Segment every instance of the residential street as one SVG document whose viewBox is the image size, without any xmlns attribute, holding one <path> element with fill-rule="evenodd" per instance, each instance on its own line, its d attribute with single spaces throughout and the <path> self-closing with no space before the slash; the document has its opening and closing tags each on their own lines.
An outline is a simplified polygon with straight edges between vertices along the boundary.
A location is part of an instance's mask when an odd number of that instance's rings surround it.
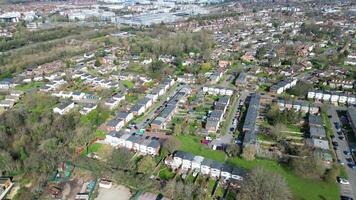
<svg viewBox="0 0 356 200">
<path fill-rule="evenodd" d="M 347 162 L 346 158 L 351 157 L 344 154 L 344 150 L 350 152 L 350 150 L 349 146 L 347 142 L 347 138 L 343 140 L 339 139 L 338 136 L 337 131 L 334 124 L 336 122 L 340 124 L 341 124 L 340 120 L 334 107 L 330 107 L 328 111 L 328 115 L 332 115 L 330 119 L 334 133 L 335 137 L 332 141 L 336 141 L 339 145 L 337 150 L 336 151 L 337 157 L 341 162 L 345 163 L 344 167 L 345 167 L 350 185 L 344 185 L 340 184 L 341 189 L 340 190 L 341 195 L 352 197 L 356 200 L 356 173 L 355 169 L 351 169 L 351 168 L 347 166 Z"/>
</svg>

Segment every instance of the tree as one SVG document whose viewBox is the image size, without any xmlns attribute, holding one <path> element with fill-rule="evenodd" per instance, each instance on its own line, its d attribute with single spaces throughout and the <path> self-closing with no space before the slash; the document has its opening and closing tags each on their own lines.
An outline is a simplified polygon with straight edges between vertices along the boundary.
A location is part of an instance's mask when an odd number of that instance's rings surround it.
<svg viewBox="0 0 356 200">
<path fill-rule="evenodd" d="M 167 150 L 170 153 L 172 153 L 178 149 L 179 149 L 180 145 L 181 145 L 180 142 L 180 141 L 173 137 L 170 137 L 166 139 L 163 144 L 163 148 Z"/>
<path fill-rule="evenodd" d="M 274 172 L 269 171 L 261 167 L 257 167 L 251 171 L 243 185 L 237 199 L 246 200 L 274 200 L 281 199 L 285 200 L 292 199 L 292 195 L 284 178 L 278 174 Z"/>
<path fill-rule="evenodd" d="M 182 124 L 180 123 L 176 123 L 174 126 L 174 130 L 173 131 L 174 135 L 177 135 L 175 136 L 180 135 L 182 134 Z"/>
<path fill-rule="evenodd" d="M 287 135 L 286 131 L 287 129 L 287 128 L 284 124 L 278 123 L 276 125 L 271 127 L 270 131 L 274 139 L 277 141 L 285 140 Z"/>
<path fill-rule="evenodd" d="M 101 148 L 99 148 L 97 152 L 96 152 L 99 158 L 100 158 L 105 161 L 109 161 L 112 157 L 113 149 L 110 145 L 102 145 Z"/>
<path fill-rule="evenodd" d="M 296 174 L 304 177 L 309 178 L 319 179 L 324 175 L 325 171 L 325 169 L 322 164 L 320 159 L 317 156 L 313 155 L 306 155 L 308 156 L 297 158 L 292 158 L 290 163 L 292 168 Z"/>
<path fill-rule="evenodd" d="M 124 170 L 132 170 L 134 167 L 135 169 L 135 164 L 132 159 L 133 155 L 133 153 L 123 148 L 117 148 L 119 149 L 115 149 L 112 154 L 111 164 L 114 168 L 118 168 Z"/>
<path fill-rule="evenodd" d="M 238 145 L 234 144 L 230 145 L 227 149 L 227 153 L 230 157 L 234 157 L 239 155 L 240 153 L 240 147 Z"/>
<path fill-rule="evenodd" d="M 156 165 L 156 164 L 152 157 L 148 156 L 143 157 L 140 161 L 139 161 L 137 165 L 138 165 L 138 172 L 146 174 L 148 174 L 152 173 Z"/>
<path fill-rule="evenodd" d="M 243 148 L 243 153 L 241 155 L 243 159 L 248 160 L 254 160 L 255 158 L 256 153 L 256 149 L 255 149 L 256 147 L 252 145 L 248 145 Z"/>
</svg>

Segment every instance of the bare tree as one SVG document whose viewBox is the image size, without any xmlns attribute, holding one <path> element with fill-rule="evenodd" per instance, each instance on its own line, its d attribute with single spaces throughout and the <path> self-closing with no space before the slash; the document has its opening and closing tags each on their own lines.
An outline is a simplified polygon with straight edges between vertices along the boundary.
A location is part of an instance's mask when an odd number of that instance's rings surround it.
<svg viewBox="0 0 356 200">
<path fill-rule="evenodd" d="M 250 145 L 246 146 L 243 149 L 243 153 L 241 155 L 243 159 L 248 160 L 254 160 L 256 154 L 256 150 L 254 146 Z"/>
<path fill-rule="evenodd" d="M 169 137 L 163 144 L 163 148 L 164 148 L 170 153 L 172 153 L 178 149 L 179 149 L 180 145 L 181 145 L 180 142 L 180 141 L 173 137 Z"/>
<path fill-rule="evenodd" d="M 238 195 L 237 199 L 244 200 L 275 200 L 280 199 L 287 200 L 292 199 L 292 195 L 284 178 L 278 174 L 267 170 L 261 167 L 256 167 L 258 168 L 253 169 L 248 176 L 246 181 L 242 187 L 240 192 Z"/>
<path fill-rule="evenodd" d="M 280 141 L 286 139 L 287 134 L 286 131 L 287 129 L 285 125 L 280 123 L 278 123 L 274 126 L 272 126 L 270 130 L 273 137 L 276 141 Z"/>
</svg>

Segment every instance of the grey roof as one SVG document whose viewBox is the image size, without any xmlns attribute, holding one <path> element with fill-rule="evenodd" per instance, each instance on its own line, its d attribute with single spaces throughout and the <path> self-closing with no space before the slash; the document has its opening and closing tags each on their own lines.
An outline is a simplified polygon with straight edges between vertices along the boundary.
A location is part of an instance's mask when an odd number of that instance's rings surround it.
<svg viewBox="0 0 356 200">
<path fill-rule="evenodd" d="M 143 105 L 137 104 L 131 108 L 132 109 L 130 110 L 135 112 L 136 111 L 137 112 L 138 111 L 143 107 L 145 106 Z"/>
<path fill-rule="evenodd" d="M 249 144 L 256 144 L 257 140 L 257 138 L 255 130 L 250 130 L 246 132 L 245 131 L 243 143 L 244 145 Z"/>
<path fill-rule="evenodd" d="M 118 124 L 123 120 L 119 119 L 115 119 L 108 121 L 106 125 L 112 127 L 118 126 L 116 125 Z"/>
<path fill-rule="evenodd" d="M 348 117 L 350 122 L 352 126 L 352 127 L 356 127 L 356 108 L 352 107 L 349 107 L 347 111 Z"/>
<path fill-rule="evenodd" d="M 231 173 L 231 174 L 236 175 L 243 176 L 245 174 L 245 170 L 241 169 L 243 168 L 238 168 L 234 167 Z"/>
<path fill-rule="evenodd" d="M 212 168 L 221 170 L 224 166 L 222 163 L 215 161 L 213 161 L 210 167 Z"/>
<path fill-rule="evenodd" d="M 326 137 L 326 133 L 324 127 L 319 126 L 311 125 L 309 130 L 310 134 L 310 137 L 315 138 L 324 138 Z"/>
<path fill-rule="evenodd" d="M 231 173 L 233 169 L 230 165 L 224 164 L 223 165 L 223 166 L 221 170 L 223 172 L 227 172 Z"/>
<path fill-rule="evenodd" d="M 246 80 L 247 74 L 243 72 L 241 72 L 238 77 L 236 81 L 237 84 L 242 84 L 246 82 Z"/>
<path fill-rule="evenodd" d="M 159 116 L 163 118 L 167 118 L 176 108 L 176 106 L 171 105 L 167 105 L 167 107 L 165 107 L 162 111 Z"/>
<path fill-rule="evenodd" d="M 243 130 L 255 130 L 256 118 L 257 120 L 259 105 L 260 107 L 260 95 L 256 94 L 253 94 L 250 101 L 249 108 L 248 108 L 245 120 L 243 127 Z"/>
<path fill-rule="evenodd" d="M 323 126 L 323 122 L 321 117 L 316 115 L 309 115 L 308 119 L 309 125 Z"/>
<path fill-rule="evenodd" d="M 211 167 L 211 165 L 212 165 L 214 161 L 210 159 L 205 158 L 201 164 L 202 165 L 208 166 Z"/>
<path fill-rule="evenodd" d="M 155 140 L 151 140 L 151 141 L 148 145 L 148 147 L 153 148 L 158 148 L 160 145 L 159 141 Z"/>
<path fill-rule="evenodd" d="M 220 119 L 222 117 L 223 113 L 223 112 L 219 110 L 215 110 L 211 112 L 209 119 L 213 119 L 212 120 L 216 119 Z"/>
<path fill-rule="evenodd" d="M 145 98 L 142 99 L 136 104 L 141 105 L 145 105 L 150 101 L 152 100 L 150 99 L 145 97 Z"/>
<path fill-rule="evenodd" d="M 133 143 L 139 143 L 142 139 L 143 138 L 137 135 L 134 135 L 130 136 L 128 139 L 127 137 L 127 141 L 131 141 Z"/>
<path fill-rule="evenodd" d="M 158 117 L 154 119 L 151 123 L 151 125 L 158 125 L 159 126 L 163 124 L 164 118 Z"/>
<path fill-rule="evenodd" d="M 125 112 L 118 112 L 115 114 L 117 119 L 126 119 L 126 117 L 131 113 Z"/>
<path fill-rule="evenodd" d="M 68 106 L 74 102 L 71 101 L 67 101 L 65 102 L 59 103 L 61 104 L 56 107 L 62 110 L 66 108 Z"/>
<path fill-rule="evenodd" d="M 108 135 L 111 135 L 109 136 L 120 138 L 124 133 L 123 132 L 111 131 L 111 133 L 110 131 Z"/>
</svg>

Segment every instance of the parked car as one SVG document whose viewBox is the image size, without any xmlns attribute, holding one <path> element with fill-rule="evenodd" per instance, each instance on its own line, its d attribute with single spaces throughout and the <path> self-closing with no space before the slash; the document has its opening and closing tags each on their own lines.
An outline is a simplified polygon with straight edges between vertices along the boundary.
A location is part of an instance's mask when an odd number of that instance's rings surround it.
<svg viewBox="0 0 356 200">
<path fill-rule="evenodd" d="M 338 138 L 341 140 L 344 140 L 344 136 L 340 135 Z"/>
<path fill-rule="evenodd" d="M 343 200 L 353 200 L 353 198 L 346 196 L 342 196 L 344 195 L 340 196 L 340 199 Z"/>
<path fill-rule="evenodd" d="M 339 159 L 337 160 L 340 165 L 344 165 L 344 162 L 343 162 Z"/>
<path fill-rule="evenodd" d="M 337 177 L 337 182 L 344 185 L 349 185 L 350 184 L 348 180 L 340 177 Z"/>
<path fill-rule="evenodd" d="M 338 142 L 334 141 L 332 142 L 333 146 L 338 146 Z"/>
<path fill-rule="evenodd" d="M 352 154 L 348 151 L 343 151 L 344 154 L 348 156 L 350 156 Z"/>
<path fill-rule="evenodd" d="M 349 163 L 347 164 L 349 168 L 354 169 L 356 168 L 356 165 L 352 163 Z"/>
</svg>

